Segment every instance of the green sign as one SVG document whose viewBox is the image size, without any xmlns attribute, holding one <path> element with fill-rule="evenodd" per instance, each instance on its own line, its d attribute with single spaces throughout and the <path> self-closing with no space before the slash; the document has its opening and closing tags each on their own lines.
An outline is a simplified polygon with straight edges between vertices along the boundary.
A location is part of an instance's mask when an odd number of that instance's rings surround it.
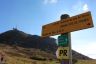
<svg viewBox="0 0 96 64">
<path fill-rule="evenodd" d="M 63 46 L 68 46 L 68 41 L 69 43 L 68 37 L 68 33 L 64 33 L 66 34 L 63 34 L 59 36 L 58 37 L 58 46 L 62 46 L 65 47 Z"/>
</svg>

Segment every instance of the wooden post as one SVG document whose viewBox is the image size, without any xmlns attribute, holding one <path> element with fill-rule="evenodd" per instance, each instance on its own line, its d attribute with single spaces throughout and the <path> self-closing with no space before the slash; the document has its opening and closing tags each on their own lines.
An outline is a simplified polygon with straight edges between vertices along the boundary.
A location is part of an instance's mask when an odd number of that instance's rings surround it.
<svg viewBox="0 0 96 64">
<path fill-rule="evenodd" d="M 67 33 L 68 35 L 68 41 L 69 53 L 69 59 L 63 59 L 61 60 L 61 64 L 72 64 L 72 55 L 71 42 L 71 33 Z M 61 20 L 64 19 L 69 18 L 69 15 L 67 14 L 65 14 L 61 16 Z M 65 34 L 60 34 L 63 35 Z"/>
</svg>

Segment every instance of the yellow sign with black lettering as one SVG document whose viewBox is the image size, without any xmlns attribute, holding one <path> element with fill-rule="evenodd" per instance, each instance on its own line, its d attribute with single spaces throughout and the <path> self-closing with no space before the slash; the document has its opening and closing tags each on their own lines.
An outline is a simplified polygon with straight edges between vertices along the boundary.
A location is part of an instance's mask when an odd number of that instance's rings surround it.
<svg viewBox="0 0 96 64">
<path fill-rule="evenodd" d="M 71 17 L 69 17 L 69 18 L 58 21 L 45 25 L 42 27 L 42 37 L 52 36 L 55 35 L 64 33 L 71 32 L 83 29 L 85 29 L 93 27 L 92 17 L 91 16 L 91 12 L 87 12 L 82 14 L 81 14 Z"/>
<path fill-rule="evenodd" d="M 69 47 L 59 47 L 56 52 L 56 55 L 58 59 L 69 59 L 70 54 L 69 49 Z"/>
</svg>

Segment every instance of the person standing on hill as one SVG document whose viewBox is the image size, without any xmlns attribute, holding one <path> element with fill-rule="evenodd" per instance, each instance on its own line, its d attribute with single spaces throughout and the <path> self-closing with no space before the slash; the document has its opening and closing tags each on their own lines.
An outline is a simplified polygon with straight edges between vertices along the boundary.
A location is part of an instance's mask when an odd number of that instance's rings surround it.
<svg viewBox="0 0 96 64">
<path fill-rule="evenodd" d="M 0 64 L 2 64 L 4 61 L 4 55 L 1 51 L 0 53 Z"/>
</svg>

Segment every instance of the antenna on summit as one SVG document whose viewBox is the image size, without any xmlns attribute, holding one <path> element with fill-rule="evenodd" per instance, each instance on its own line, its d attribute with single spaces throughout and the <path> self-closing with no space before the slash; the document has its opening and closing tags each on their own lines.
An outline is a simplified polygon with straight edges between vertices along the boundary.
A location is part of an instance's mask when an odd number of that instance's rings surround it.
<svg viewBox="0 0 96 64">
<path fill-rule="evenodd" d="M 17 26 L 15 26 L 15 29 L 13 26 L 13 30 L 17 30 Z"/>
</svg>

